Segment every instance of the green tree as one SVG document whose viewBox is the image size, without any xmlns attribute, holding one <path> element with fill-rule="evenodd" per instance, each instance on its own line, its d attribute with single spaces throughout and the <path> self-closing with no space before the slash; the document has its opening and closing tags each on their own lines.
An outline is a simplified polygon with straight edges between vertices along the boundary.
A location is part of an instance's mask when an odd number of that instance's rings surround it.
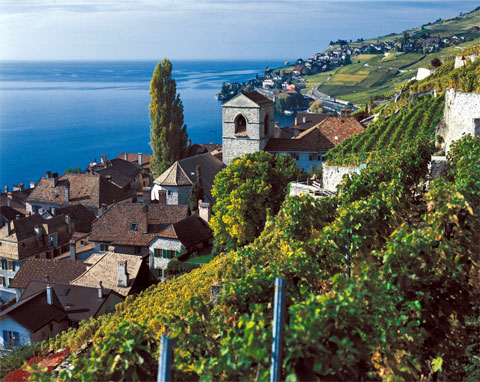
<svg viewBox="0 0 480 382">
<path fill-rule="evenodd" d="M 198 202 L 203 199 L 204 192 L 203 183 L 201 177 L 201 169 L 199 165 L 197 165 L 196 170 L 196 181 L 192 186 L 191 190 L 190 191 L 189 201 L 190 211 L 193 212 L 197 210 L 198 208 Z"/>
<path fill-rule="evenodd" d="M 285 155 L 276 156 L 263 151 L 247 154 L 242 157 L 234 159 L 227 168 L 222 171 L 216 176 L 212 191 L 213 196 L 217 199 L 213 209 L 214 215 L 211 221 L 211 226 L 214 232 L 215 244 L 215 252 L 233 249 L 250 242 L 262 231 L 266 221 L 267 215 L 273 215 L 277 213 L 286 194 L 288 183 L 296 179 L 301 175 L 301 171 L 297 166 L 294 159 Z"/>
<path fill-rule="evenodd" d="M 150 144 L 152 148 L 153 154 L 151 169 L 154 176 L 157 176 L 167 169 L 171 164 L 180 159 L 185 155 L 187 140 L 186 124 L 184 126 L 183 111 L 183 105 L 178 94 L 176 92 L 176 84 L 175 80 L 171 78 L 172 66 L 169 60 L 165 58 L 161 63 L 158 63 L 153 74 L 150 87 L 151 101 L 150 105 L 151 131 L 151 140 Z"/>
<path fill-rule="evenodd" d="M 82 173 L 82 169 L 79 167 L 68 167 L 65 171 L 65 173 L 71 173 L 80 174 Z"/>
<path fill-rule="evenodd" d="M 323 102 L 319 100 L 317 100 L 312 103 L 309 108 L 312 113 L 322 113 L 323 111 L 323 107 L 322 109 Z"/>
</svg>

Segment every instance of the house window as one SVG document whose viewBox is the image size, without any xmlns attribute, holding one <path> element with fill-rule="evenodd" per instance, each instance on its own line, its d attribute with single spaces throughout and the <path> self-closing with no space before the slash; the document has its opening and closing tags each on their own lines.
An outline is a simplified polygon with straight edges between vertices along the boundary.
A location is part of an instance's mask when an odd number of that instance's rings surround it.
<svg viewBox="0 0 480 382">
<path fill-rule="evenodd" d="M 7 261 L 6 259 L 3 259 L 1 260 L 2 270 L 7 270 Z"/>
<path fill-rule="evenodd" d="M 108 244 L 100 244 L 100 252 L 104 252 L 108 251 Z"/>
<path fill-rule="evenodd" d="M 0 277 L 0 286 L 6 287 L 7 286 L 6 283 L 5 277 L 1 276 Z"/>
<path fill-rule="evenodd" d="M 162 258 L 168 259 L 172 259 L 173 258 L 178 257 L 179 252 L 177 251 L 172 250 L 162 249 Z"/>
<path fill-rule="evenodd" d="M 11 260 L 7 260 L 7 269 L 10 271 L 15 271 L 15 262 Z"/>
<path fill-rule="evenodd" d="M 321 161 L 321 154 L 315 153 L 310 153 L 309 156 L 309 160 L 312 161 Z"/>
<path fill-rule="evenodd" d="M 13 279 L 12 278 L 8 278 L 8 285 L 10 285 L 13 281 Z"/>
<path fill-rule="evenodd" d="M 154 256 L 156 257 L 160 257 L 161 253 L 160 255 L 160 249 L 156 248 L 154 248 Z"/>
<path fill-rule="evenodd" d="M 3 330 L 3 334 L 4 346 L 9 348 L 12 347 L 20 345 L 19 336 L 19 332 L 10 331 L 6 330 Z"/>
<path fill-rule="evenodd" d="M 296 160 L 300 159 L 299 158 L 299 154 L 295 152 L 291 152 L 287 154 Z"/>
<path fill-rule="evenodd" d="M 134 222 L 133 221 L 130 225 L 130 230 L 133 231 L 137 231 L 138 225 L 138 223 Z"/>
<path fill-rule="evenodd" d="M 244 135 L 246 132 L 246 128 L 247 124 L 246 120 L 244 116 L 240 114 L 235 119 L 235 134 L 240 134 Z"/>
</svg>

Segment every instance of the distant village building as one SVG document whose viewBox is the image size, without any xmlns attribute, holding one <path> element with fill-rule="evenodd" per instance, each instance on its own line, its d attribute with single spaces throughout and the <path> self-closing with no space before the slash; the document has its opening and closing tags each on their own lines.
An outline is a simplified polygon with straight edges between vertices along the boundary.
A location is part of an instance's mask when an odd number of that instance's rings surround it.
<svg viewBox="0 0 480 382">
<path fill-rule="evenodd" d="M 203 201 L 211 203 L 215 202 L 213 197 L 211 191 L 216 174 L 222 170 L 223 166 L 223 162 L 209 153 L 206 153 L 177 161 L 173 164 L 155 180 L 151 192 L 151 199 L 156 200 L 165 199 L 166 204 L 171 205 L 188 205 L 191 187 L 197 181 L 196 170 L 197 166 L 200 167 L 204 193 Z"/>
<path fill-rule="evenodd" d="M 138 181 L 137 183 L 141 185 L 141 187 L 151 187 L 151 175 L 150 166 L 152 158 L 152 154 L 138 153 L 133 153 L 123 152 L 116 157 L 118 158 L 130 162 L 137 164 L 141 167 L 141 171 L 139 175 Z"/>
<path fill-rule="evenodd" d="M 364 131 L 365 127 L 354 118 L 346 114 L 339 117 L 335 117 L 324 114 L 314 115 L 309 115 L 305 113 L 299 114 L 291 127 L 286 129 L 273 128 L 273 102 L 266 97 L 257 92 L 241 93 L 223 105 L 223 161 L 227 166 L 233 158 L 241 156 L 245 154 L 262 150 L 277 154 L 286 154 L 292 156 L 296 161 L 298 166 L 307 172 L 316 166 L 321 166 L 323 161 L 323 155 L 330 149 L 343 142 L 346 138 Z"/>
<path fill-rule="evenodd" d="M 109 181 L 104 177 L 97 174 L 93 175 L 83 174 L 65 174 L 60 177 L 55 173 L 53 174 L 49 171 L 46 176 L 41 178 L 35 188 L 31 193 L 26 200 L 26 208 L 29 213 L 37 213 L 42 209 L 48 211 L 74 205 L 81 204 L 97 216 L 101 215 L 102 211 L 105 207 L 117 202 L 131 202 L 134 198 L 131 192 L 125 190 Z"/>
</svg>

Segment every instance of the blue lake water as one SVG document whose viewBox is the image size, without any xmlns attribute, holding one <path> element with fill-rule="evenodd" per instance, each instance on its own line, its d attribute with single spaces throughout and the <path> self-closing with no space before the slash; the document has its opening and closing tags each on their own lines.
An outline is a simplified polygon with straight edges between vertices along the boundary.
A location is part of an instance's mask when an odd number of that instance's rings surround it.
<svg viewBox="0 0 480 382">
<path fill-rule="evenodd" d="M 151 153 L 149 133 L 150 123 L 148 108 L 150 100 L 149 89 L 151 77 L 157 62 L 0 62 L 0 186 L 24 183 L 27 188 L 30 181 L 37 181 L 48 170 L 61 173 L 70 166 L 86 168 L 90 162 L 104 154 L 110 159 L 125 151 Z M 189 137 L 193 143 L 221 143 L 221 103 L 214 98 L 223 82 L 243 82 L 262 73 L 267 66 L 278 67 L 284 63 L 272 61 L 172 61 L 173 73 L 184 108 L 184 117 Z"/>
</svg>

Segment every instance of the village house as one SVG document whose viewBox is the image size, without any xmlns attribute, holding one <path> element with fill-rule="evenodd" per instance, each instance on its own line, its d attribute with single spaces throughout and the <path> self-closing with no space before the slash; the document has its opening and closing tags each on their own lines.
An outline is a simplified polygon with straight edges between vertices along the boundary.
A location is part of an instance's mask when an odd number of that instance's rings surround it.
<svg viewBox="0 0 480 382">
<path fill-rule="evenodd" d="M 54 283 L 60 283 L 67 284 L 85 272 L 88 266 L 83 262 L 79 260 L 65 260 L 28 258 L 18 271 L 9 286 L 12 291 L 15 292 L 17 301 L 19 301 L 23 293 L 31 281 L 45 281 L 47 280 Z"/>
<path fill-rule="evenodd" d="M 100 253 L 109 251 L 109 247 L 113 247 L 115 252 L 120 253 L 136 255 L 145 255 L 148 251 L 149 243 L 161 232 L 170 225 L 188 217 L 188 205 L 144 204 L 116 204 L 105 210 L 107 211 L 93 223 L 92 232 L 89 240 L 94 243 L 94 251 Z"/>
<path fill-rule="evenodd" d="M 48 170 L 46 177 L 42 177 L 30 195 L 26 200 L 26 208 L 29 213 L 37 213 L 42 209 L 48 211 L 53 209 L 57 209 L 73 205 L 81 204 L 98 217 L 106 207 L 116 202 L 131 202 L 134 198 L 130 192 L 127 192 L 98 174 L 93 175 L 85 174 L 74 174 L 68 173 L 63 175 L 59 178 L 57 173 L 52 174 Z"/>
<path fill-rule="evenodd" d="M 143 153 L 133 153 L 123 152 L 116 157 L 118 158 L 130 162 L 137 164 L 142 168 L 138 177 L 137 184 L 141 186 L 136 188 L 139 190 L 144 187 L 150 187 L 152 178 L 151 175 L 150 166 L 152 159 L 152 155 Z"/>
<path fill-rule="evenodd" d="M 78 323 L 82 320 L 87 320 L 92 317 L 97 317 L 107 313 L 114 312 L 116 304 L 123 301 L 125 298 L 111 289 L 103 287 L 101 283 L 95 287 L 88 287 L 68 284 L 56 283 L 45 281 L 31 281 L 27 286 L 19 302 L 0 313 L 0 326 L 2 330 L 2 335 L 0 339 L 0 348 L 6 349 L 41 341 L 51 338 L 64 331 L 69 327 L 78 327 Z"/>
<path fill-rule="evenodd" d="M 122 189 L 125 193 L 129 193 L 135 195 L 137 190 L 141 190 L 143 187 L 143 178 L 141 179 L 140 174 L 142 170 L 142 166 L 136 162 L 132 162 L 119 158 L 107 160 L 105 155 L 101 155 L 101 162 L 92 162 L 86 170 L 85 174 L 96 174 L 100 175 L 118 187 Z M 143 160 L 143 154 L 140 155 L 140 160 Z"/>
<path fill-rule="evenodd" d="M 161 232 L 150 242 L 149 249 L 149 259 L 150 267 L 154 276 L 160 280 L 165 280 L 165 272 L 171 260 L 176 259 L 182 260 L 198 254 L 205 249 L 210 249 L 213 241 L 213 233 L 208 224 L 211 212 L 209 203 L 199 202 L 199 215 L 193 215 L 176 223 L 170 225 Z"/>
<path fill-rule="evenodd" d="M 5 207 L 3 206 L 9 207 L 17 211 L 21 215 L 26 215 L 27 213 L 25 200 L 28 197 L 35 186 L 35 182 L 31 182 L 29 189 L 25 189 L 23 184 L 14 185 L 12 192 L 7 185 L 3 188 L 5 192 L 0 194 L 0 206 Z"/>
<path fill-rule="evenodd" d="M 68 284 L 87 287 L 98 287 L 101 281 L 103 287 L 112 290 L 123 298 L 137 293 L 147 288 L 152 283 L 152 278 L 147 261 L 147 257 L 111 252 L 95 253 L 86 260 L 87 270 Z"/>
<path fill-rule="evenodd" d="M 203 200 L 212 204 L 215 202 L 213 197 L 211 191 L 216 174 L 222 170 L 223 166 L 223 162 L 209 153 L 203 154 L 180 160 L 171 165 L 167 170 L 154 180 L 154 184 L 151 191 L 151 200 L 160 200 L 165 197 L 166 204 L 171 205 L 188 205 L 191 187 L 197 181 L 196 169 L 199 165 L 201 172 L 201 176 L 204 192 Z"/>
<path fill-rule="evenodd" d="M 9 293 L 11 298 L 15 298 L 15 294 L 8 288 L 16 274 L 26 260 L 33 257 L 50 259 L 55 258 L 68 251 L 69 247 L 69 242 L 75 230 L 74 221 L 67 215 L 59 215 L 47 220 L 38 215 L 34 215 L 23 218 L 19 218 L 9 222 L 0 229 L 0 259 L 2 266 L 0 273 L 0 294 L 7 298 Z"/>
<path fill-rule="evenodd" d="M 273 127 L 273 101 L 257 92 L 244 93 L 240 94 L 223 104 L 223 161 L 227 166 L 233 158 L 246 154 L 262 150 L 277 154 L 286 154 L 292 156 L 296 161 L 298 166 L 307 172 L 317 166 L 321 166 L 323 161 L 323 155 L 331 148 L 343 142 L 346 138 L 364 131 L 365 127 L 354 118 L 346 114 L 339 117 L 329 116 L 323 114 L 309 117 L 305 114 L 300 114 L 290 129 L 281 129 L 283 137 L 274 138 L 279 129 Z M 293 133 L 292 137 L 285 137 L 289 133 Z"/>
</svg>

